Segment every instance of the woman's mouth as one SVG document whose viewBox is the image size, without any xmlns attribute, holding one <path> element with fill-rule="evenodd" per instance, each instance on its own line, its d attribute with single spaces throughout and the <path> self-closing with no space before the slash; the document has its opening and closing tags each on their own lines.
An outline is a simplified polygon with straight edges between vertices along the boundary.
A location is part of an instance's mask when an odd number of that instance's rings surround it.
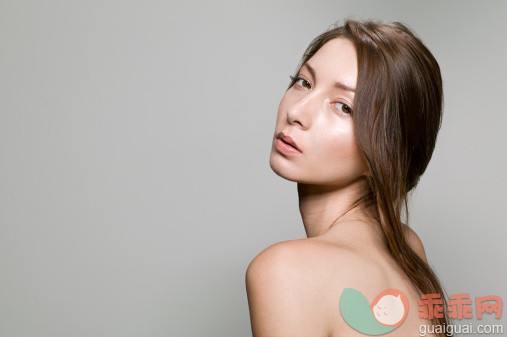
<svg viewBox="0 0 507 337">
<path fill-rule="evenodd" d="M 275 146 L 277 150 L 284 154 L 289 155 L 297 155 L 302 153 L 302 151 L 298 148 L 296 143 L 295 142 L 291 137 L 286 135 L 281 132 L 276 135 L 277 136 L 275 140 Z"/>
<path fill-rule="evenodd" d="M 276 138 L 280 139 L 284 142 L 298 150 L 299 152 L 303 152 L 301 150 L 296 143 L 293 138 L 288 135 L 284 134 L 283 132 L 279 132 L 276 137 Z"/>
</svg>

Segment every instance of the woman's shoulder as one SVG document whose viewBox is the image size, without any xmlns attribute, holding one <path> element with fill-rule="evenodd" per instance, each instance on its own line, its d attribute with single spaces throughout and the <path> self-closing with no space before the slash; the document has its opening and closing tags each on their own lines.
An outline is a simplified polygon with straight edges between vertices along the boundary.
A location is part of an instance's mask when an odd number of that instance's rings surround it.
<svg viewBox="0 0 507 337">
<path fill-rule="evenodd" d="M 375 280 L 375 284 L 384 283 L 391 283 L 396 273 L 397 265 L 386 250 L 373 247 L 366 247 L 362 244 L 352 245 L 347 243 L 331 242 L 316 237 L 283 241 L 270 245 L 259 253 L 250 263 L 247 269 L 247 276 L 254 277 L 258 274 L 266 275 L 266 273 L 280 274 L 285 275 L 290 274 L 294 281 L 320 283 L 330 282 L 334 284 L 338 282 L 342 284 L 365 283 L 364 279 Z M 420 237 L 408 225 L 403 225 L 404 234 L 408 243 L 423 260 L 427 262 L 425 251 Z M 313 275 L 320 275 L 317 281 Z"/>
<path fill-rule="evenodd" d="M 364 254 L 349 247 L 328 243 L 310 238 L 275 243 L 262 251 L 251 261 L 246 273 L 246 283 L 252 322 L 259 329 L 273 329 L 292 329 L 297 327 L 282 327 L 284 322 L 299 322 L 294 336 L 304 335 L 303 330 L 308 329 L 308 335 L 319 336 L 327 336 L 345 323 L 341 318 L 339 308 L 339 298 L 344 288 L 354 288 L 365 292 L 365 296 L 373 295 L 372 288 L 388 286 L 388 278 L 381 266 Z M 317 326 L 321 331 L 311 331 Z"/>
<path fill-rule="evenodd" d="M 371 251 L 365 250 L 363 245 L 340 244 L 339 242 L 330 242 L 317 237 L 282 241 L 271 245 L 264 249 L 253 259 L 248 267 L 248 270 L 278 267 L 289 268 L 293 267 L 297 268 L 305 266 L 311 269 L 316 268 L 322 268 L 329 269 L 329 263 L 334 262 L 337 267 L 345 268 L 351 265 L 356 267 L 360 264 L 370 268 L 374 268 L 376 259 L 372 259 Z M 403 224 L 404 235 L 408 243 L 421 258 L 426 261 L 426 256 L 422 241 L 415 231 L 408 226 Z"/>
<path fill-rule="evenodd" d="M 397 288 L 408 296 L 411 308 L 417 306 L 417 293 L 411 285 L 410 280 L 406 279 L 388 253 L 329 242 L 312 238 L 278 242 L 261 251 L 251 262 L 247 270 L 246 277 L 247 289 L 253 324 L 263 327 L 282 328 L 281 322 L 290 322 L 301 321 L 300 331 L 308 328 L 305 323 L 323 330 L 318 333 L 314 331 L 312 335 L 335 335 L 337 331 L 346 331 L 354 336 L 351 329 L 341 317 L 339 306 L 339 298 L 346 287 L 358 290 L 371 302 L 384 289 Z M 417 252 L 424 255 L 424 250 L 417 234 L 407 227 L 406 231 L 407 239 Z M 409 317 L 408 321 L 412 321 L 416 317 Z"/>
<path fill-rule="evenodd" d="M 301 271 L 303 275 L 308 275 L 311 270 L 325 269 L 329 271 L 336 270 L 336 266 L 342 268 L 359 263 L 368 263 L 372 262 L 357 250 L 347 246 L 313 239 L 314 238 L 305 238 L 279 242 L 271 245 L 260 252 L 251 262 L 247 270 L 252 272 L 259 268 L 265 271 L 265 269 L 281 268 L 286 270 L 289 269 L 295 269 L 291 272 Z"/>
</svg>

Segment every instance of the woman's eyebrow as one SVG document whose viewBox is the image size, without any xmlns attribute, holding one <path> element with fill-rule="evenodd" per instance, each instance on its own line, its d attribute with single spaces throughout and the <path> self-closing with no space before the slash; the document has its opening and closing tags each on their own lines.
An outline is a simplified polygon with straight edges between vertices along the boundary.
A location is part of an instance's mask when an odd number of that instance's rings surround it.
<svg viewBox="0 0 507 337">
<path fill-rule="evenodd" d="M 336 88 L 355 93 L 356 89 L 346 85 L 343 83 L 338 81 L 334 85 L 335 89 Z M 316 81 L 316 76 L 315 71 L 308 63 L 304 63 L 301 68 L 304 67 L 306 67 L 312 76 L 315 81 Z"/>
</svg>

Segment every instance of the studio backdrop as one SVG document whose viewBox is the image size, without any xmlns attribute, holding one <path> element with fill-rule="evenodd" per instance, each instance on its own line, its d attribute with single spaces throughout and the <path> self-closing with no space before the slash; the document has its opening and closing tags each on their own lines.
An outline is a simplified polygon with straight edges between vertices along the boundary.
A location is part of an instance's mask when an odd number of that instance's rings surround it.
<svg viewBox="0 0 507 337">
<path fill-rule="evenodd" d="M 506 188 L 507 113 L 505 105 L 507 82 L 506 3 L 502 1 L 296 1 L 1 1 L 0 6 L 0 337 L 169 336 L 251 336 L 245 281 L 246 267 L 259 252 L 277 242 L 306 237 L 297 206 L 296 184 L 274 175 L 268 163 L 277 109 L 291 76 L 310 40 L 344 18 L 398 21 L 413 29 L 440 63 L 444 86 L 444 117 L 433 157 L 410 201 L 410 224 L 424 243 L 428 259 L 449 294 L 469 293 L 470 297 L 497 295 L 507 301 Z M 499 320 L 492 315 L 464 320 L 460 324 L 502 324 L 506 330 L 505 313 Z"/>
</svg>

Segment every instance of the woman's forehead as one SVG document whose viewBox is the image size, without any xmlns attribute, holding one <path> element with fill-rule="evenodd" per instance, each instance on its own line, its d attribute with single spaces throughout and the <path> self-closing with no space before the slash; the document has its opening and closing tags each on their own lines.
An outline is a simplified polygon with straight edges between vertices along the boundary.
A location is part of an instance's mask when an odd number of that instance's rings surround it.
<svg viewBox="0 0 507 337">
<path fill-rule="evenodd" d="M 326 82 L 343 82 L 346 86 L 354 88 L 356 87 L 358 69 L 357 62 L 357 56 L 354 44 L 349 40 L 345 38 L 336 38 L 327 42 L 306 62 L 315 73 L 317 81 Z M 304 69 L 307 67 L 303 67 L 300 69 Z"/>
</svg>

